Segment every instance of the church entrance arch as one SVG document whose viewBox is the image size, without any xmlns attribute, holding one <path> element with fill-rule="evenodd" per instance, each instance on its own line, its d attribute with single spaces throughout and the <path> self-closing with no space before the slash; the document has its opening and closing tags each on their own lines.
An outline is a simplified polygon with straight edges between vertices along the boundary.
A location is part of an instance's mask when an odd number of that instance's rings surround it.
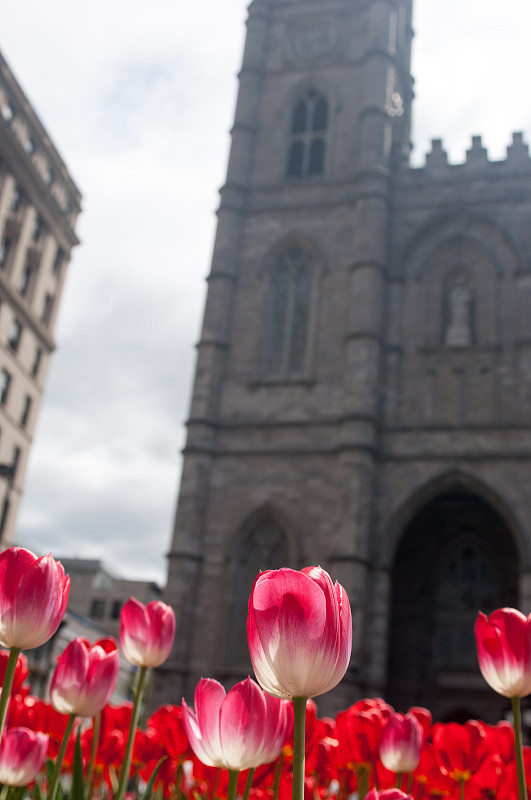
<svg viewBox="0 0 531 800">
<path fill-rule="evenodd" d="M 427 706 L 437 719 L 462 721 L 469 718 L 481 718 L 492 723 L 498 721 L 509 707 L 508 701 L 496 695 L 485 683 L 479 671 L 475 650 L 474 623 L 479 610 L 489 613 L 497 607 L 518 605 L 518 556 L 509 527 L 498 512 L 482 498 L 463 488 L 458 487 L 435 496 L 407 523 L 396 551 L 392 571 L 392 602 L 390 614 L 388 687 L 388 699 L 397 709 L 404 710 L 413 705 Z"/>
</svg>

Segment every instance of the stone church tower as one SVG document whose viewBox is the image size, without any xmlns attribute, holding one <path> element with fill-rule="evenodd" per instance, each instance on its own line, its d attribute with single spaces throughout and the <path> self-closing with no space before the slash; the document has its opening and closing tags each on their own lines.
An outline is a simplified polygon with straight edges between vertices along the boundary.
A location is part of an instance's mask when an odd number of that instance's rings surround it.
<svg viewBox="0 0 531 800">
<path fill-rule="evenodd" d="M 484 684 L 477 667 L 472 630 L 477 611 L 508 605 L 531 611 L 531 161 L 521 135 L 515 134 L 504 161 L 490 162 L 479 137 L 474 138 L 465 163 L 449 166 L 441 142 L 436 140 L 423 168 L 409 167 L 412 80 L 410 74 L 411 0 L 252 0 L 226 184 L 222 190 L 219 219 L 188 428 L 182 482 L 169 563 L 167 599 L 174 606 L 179 624 L 174 652 L 158 679 L 157 702 L 191 698 L 197 679 L 207 675 L 231 684 L 251 670 L 244 633 L 249 589 L 259 569 L 320 564 L 346 587 L 353 609 L 354 645 L 350 670 L 338 688 L 319 702 L 321 714 L 339 709 L 364 696 L 381 695 L 403 711 L 413 704 L 426 704 L 438 718 L 499 718 L 507 705 Z"/>
</svg>

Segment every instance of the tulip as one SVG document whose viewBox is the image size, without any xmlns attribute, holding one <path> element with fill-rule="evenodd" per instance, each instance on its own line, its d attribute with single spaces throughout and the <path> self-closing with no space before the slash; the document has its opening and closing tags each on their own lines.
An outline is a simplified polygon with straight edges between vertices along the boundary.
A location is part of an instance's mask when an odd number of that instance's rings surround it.
<svg viewBox="0 0 531 800">
<path fill-rule="evenodd" d="M 234 771 L 253 769 L 260 765 L 274 761 L 278 756 L 292 728 L 291 704 L 264 693 L 249 677 L 236 685 L 227 693 L 220 683 L 211 679 L 201 679 L 195 690 L 195 711 L 182 701 L 183 724 L 194 753 L 206 766 L 221 767 Z"/>
<path fill-rule="evenodd" d="M 423 740 L 423 730 L 421 724 L 412 713 L 404 714 L 395 713 L 386 723 L 383 729 L 379 752 L 382 763 L 387 769 L 400 774 L 412 772 L 418 766 Z"/>
<path fill-rule="evenodd" d="M 0 783 L 16 787 L 24 786 L 33 781 L 43 765 L 48 745 L 48 735 L 41 732 L 36 732 L 24 727 L 14 727 L 5 731 L 0 744 Z"/>
<path fill-rule="evenodd" d="M 313 697 L 323 694 L 337 685 L 346 672 L 350 658 L 352 642 L 352 623 L 350 605 L 345 591 L 338 583 L 334 585 L 328 573 L 319 567 L 308 567 L 299 572 L 288 568 L 261 572 L 254 583 L 249 601 L 247 628 L 248 641 L 252 664 L 258 682 L 266 691 L 279 698 Z"/>
<path fill-rule="evenodd" d="M 247 633 L 251 661 L 259 684 L 274 697 L 293 699 L 294 716 L 293 800 L 304 800 L 305 748 L 305 710 L 307 699 L 323 694 L 336 686 L 346 672 L 350 658 L 352 642 L 352 622 L 350 605 L 345 591 L 338 583 L 334 585 L 328 573 L 319 567 L 308 567 L 299 572 L 288 568 L 261 572 L 256 579 L 251 592 L 248 608 Z"/>
<path fill-rule="evenodd" d="M 531 693 L 531 614 L 527 617 L 518 610 L 506 608 L 496 610 L 488 617 L 480 611 L 475 624 L 475 634 L 479 667 L 486 682 L 498 693 L 506 697 L 525 697 Z"/>
<path fill-rule="evenodd" d="M 527 800 L 522 744 L 520 699 L 531 694 L 531 615 L 526 616 L 516 609 L 502 608 L 495 611 L 488 617 L 480 611 L 474 628 L 479 666 L 484 679 L 496 692 L 511 699 L 515 740 L 515 750 L 520 800 Z"/>
<path fill-rule="evenodd" d="M 70 586 L 70 578 L 65 575 L 62 564 L 49 555 L 39 558 L 29 551 L 19 547 L 12 547 L 0 553 L 0 645 L 7 648 L 29 649 L 38 647 L 50 639 L 57 630 L 66 610 Z"/>
<path fill-rule="evenodd" d="M 50 689 L 50 699 L 53 706 L 60 713 L 91 717 L 99 713 L 109 700 L 117 680 L 120 664 L 116 642 L 110 638 L 100 640 L 92 645 L 85 639 L 75 638 L 68 645 L 60 656 L 52 678 Z"/>
<path fill-rule="evenodd" d="M 120 644 L 125 657 L 131 664 L 141 667 L 159 667 L 168 657 L 172 648 L 175 632 L 175 616 L 172 608 L 164 603 L 159 601 L 152 602 L 145 606 L 134 598 L 130 598 L 121 610 L 120 633 Z"/>
<path fill-rule="evenodd" d="M 405 793 L 397 788 L 390 788 L 379 792 L 375 787 L 366 795 L 365 800 L 412 800 L 411 795 Z"/>
</svg>

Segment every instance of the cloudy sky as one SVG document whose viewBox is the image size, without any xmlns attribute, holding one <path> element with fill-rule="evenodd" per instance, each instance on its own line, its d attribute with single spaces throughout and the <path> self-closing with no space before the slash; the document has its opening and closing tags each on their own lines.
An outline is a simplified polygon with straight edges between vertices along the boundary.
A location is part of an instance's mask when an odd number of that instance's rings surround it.
<svg viewBox="0 0 531 800">
<path fill-rule="evenodd" d="M 0 8 L 0 48 L 65 160 L 85 199 L 78 229 L 82 244 L 74 253 L 56 332 L 57 344 L 37 431 L 18 526 L 18 540 L 39 552 L 103 558 L 119 575 L 165 580 L 165 552 L 169 549 L 194 361 L 214 231 L 218 188 L 223 182 L 243 43 L 246 8 L 245 0 L 41 0 L 2 0 Z M 502 158 L 513 130 L 523 130 L 531 143 L 530 61 L 528 37 L 531 26 L 531 6 L 522 0 L 490 0 L 416 0 L 413 72 L 417 81 L 413 136 L 415 164 L 422 164 L 431 138 L 443 138 L 452 161 L 461 161 L 473 135 L 481 133 L 492 158 Z"/>
</svg>

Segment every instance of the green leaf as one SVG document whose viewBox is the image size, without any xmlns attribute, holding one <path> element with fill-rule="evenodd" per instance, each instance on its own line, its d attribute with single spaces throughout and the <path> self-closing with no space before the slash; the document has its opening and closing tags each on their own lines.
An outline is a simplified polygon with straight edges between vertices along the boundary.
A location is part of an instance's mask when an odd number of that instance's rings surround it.
<svg viewBox="0 0 531 800">
<path fill-rule="evenodd" d="M 84 800 L 83 771 L 83 766 L 81 745 L 80 738 L 80 730 L 78 729 L 75 746 L 73 769 L 73 777 L 70 800 Z"/>
<path fill-rule="evenodd" d="M 167 757 L 168 756 L 163 756 L 158 762 L 153 771 L 150 777 L 145 790 L 140 800 L 151 800 L 153 792 L 154 785 L 157 775 L 162 764 Z"/>
</svg>

